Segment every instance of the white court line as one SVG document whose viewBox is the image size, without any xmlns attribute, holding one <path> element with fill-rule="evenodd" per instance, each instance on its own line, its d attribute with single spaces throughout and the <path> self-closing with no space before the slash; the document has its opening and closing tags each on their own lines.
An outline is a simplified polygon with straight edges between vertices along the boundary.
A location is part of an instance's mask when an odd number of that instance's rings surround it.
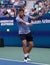
<svg viewBox="0 0 50 65">
<path fill-rule="evenodd" d="M 10 59 L 0 58 L 0 60 L 5 60 L 15 62 L 23 62 L 25 61 L 14 60 Z M 25 62 L 27 63 L 34 64 L 45 65 L 50 65 L 48 64 L 41 63 L 33 62 Z"/>
</svg>

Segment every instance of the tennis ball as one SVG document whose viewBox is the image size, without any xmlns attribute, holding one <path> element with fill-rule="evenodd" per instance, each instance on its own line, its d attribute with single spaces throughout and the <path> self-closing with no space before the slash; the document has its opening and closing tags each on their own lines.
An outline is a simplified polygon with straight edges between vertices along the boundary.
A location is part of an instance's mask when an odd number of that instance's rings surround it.
<svg viewBox="0 0 50 65">
<path fill-rule="evenodd" d="M 10 32 L 10 29 L 5 30 L 8 32 Z"/>
</svg>

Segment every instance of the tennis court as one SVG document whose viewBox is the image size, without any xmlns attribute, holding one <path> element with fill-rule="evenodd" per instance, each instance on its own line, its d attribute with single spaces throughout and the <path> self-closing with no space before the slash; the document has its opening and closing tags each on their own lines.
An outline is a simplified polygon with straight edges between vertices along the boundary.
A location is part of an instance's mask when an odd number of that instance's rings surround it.
<svg viewBox="0 0 50 65">
<path fill-rule="evenodd" d="M 22 47 L 4 47 L 0 48 L 0 65 L 50 65 L 50 48 L 33 48 L 30 54 L 30 57 L 32 61 L 30 62 L 25 63 L 23 60 L 23 54 Z"/>
</svg>

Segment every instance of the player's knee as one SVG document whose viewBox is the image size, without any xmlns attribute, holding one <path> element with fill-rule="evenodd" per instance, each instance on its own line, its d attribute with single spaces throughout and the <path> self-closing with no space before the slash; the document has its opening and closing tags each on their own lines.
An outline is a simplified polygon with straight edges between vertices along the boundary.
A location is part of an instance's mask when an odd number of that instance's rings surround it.
<svg viewBox="0 0 50 65">
<path fill-rule="evenodd" d="M 24 42 L 23 45 L 24 46 L 26 47 L 26 44 Z"/>
<path fill-rule="evenodd" d="M 26 43 L 23 43 L 23 46 L 26 47 L 27 46 Z"/>
<path fill-rule="evenodd" d="M 33 47 L 33 43 L 32 42 L 31 47 Z"/>
<path fill-rule="evenodd" d="M 32 48 L 33 46 L 33 42 L 30 42 L 29 44 Z"/>
<path fill-rule="evenodd" d="M 23 40 L 25 41 L 21 41 L 23 42 L 23 46 L 26 46 L 26 40 Z"/>
</svg>

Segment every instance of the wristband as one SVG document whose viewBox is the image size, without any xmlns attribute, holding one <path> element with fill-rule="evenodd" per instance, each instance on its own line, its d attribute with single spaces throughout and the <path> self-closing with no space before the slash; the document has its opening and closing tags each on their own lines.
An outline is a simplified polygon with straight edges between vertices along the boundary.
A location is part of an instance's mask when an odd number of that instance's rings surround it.
<svg viewBox="0 0 50 65">
<path fill-rule="evenodd" d="M 28 21 L 27 23 L 26 21 L 26 25 L 29 25 Z"/>
</svg>

